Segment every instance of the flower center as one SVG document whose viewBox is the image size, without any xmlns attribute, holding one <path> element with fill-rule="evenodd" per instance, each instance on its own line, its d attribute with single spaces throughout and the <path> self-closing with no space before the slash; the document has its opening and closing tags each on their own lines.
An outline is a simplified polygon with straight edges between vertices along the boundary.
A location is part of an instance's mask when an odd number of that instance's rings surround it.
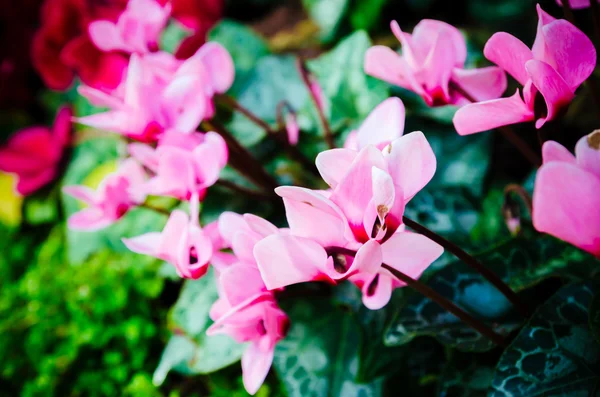
<svg viewBox="0 0 600 397">
<path fill-rule="evenodd" d="M 366 292 L 368 297 L 370 297 L 374 295 L 378 284 L 379 278 L 379 274 L 377 274 L 373 280 L 371 282 L 368 287 Z"/>
<path fill-rule="evenodd" d="M 597 150 L 600 150 L 600 129 L 596 129 L 598 130 L 595 130 L 587 136 L 587 142 L 590 148 Z"/>
<path fill-rule="evenodd" d="M 189 254 L 189 264 L 192 265 L 197 264 L 198 262 L 198 257 L 197 252 L 195 247 L 190 247 Z"/>
<path fill-rule="evenodd" d="M 333 255 L 332 256 L 334 268 L 338 273 L 345 273 L 347 270 L 347 260 L 345 255 L 343 254 L 338 253 Z"/>
</svg>

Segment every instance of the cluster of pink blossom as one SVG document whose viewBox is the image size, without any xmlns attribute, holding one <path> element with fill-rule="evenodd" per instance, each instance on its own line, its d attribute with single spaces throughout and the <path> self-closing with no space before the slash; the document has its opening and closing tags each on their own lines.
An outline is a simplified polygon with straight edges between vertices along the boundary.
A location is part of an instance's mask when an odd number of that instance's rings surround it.
<svg viewBox="0 0 600 397">
<path fill-rule="evenodd" d="M 253 395 L 264 381 L 272 362 L 276 343 L 285 337 L 290 321 L 278 305 L 275 294 L 293 284 L 316 281 L 335 284 L 347 279 L 361 289 L 364 306 L 376 311 L 389 303 L 393 290 L 406 285 L 393 274 L 396 270 L 415 280 L 443 253 L 443 247 L 423 235 L 407 231 L 403 220 L 405 206 L 434 176 L 437 160 L 423 132 L 417 131 L 404 135 L 405 110 L 401 99 L 391 97 L 377 106 L 356 131 L 350 133 L 343 148 L 330 149 L 317 155 L 316 166 L 329 190 L 315 190 L 294 186 L 280 186 L 274 191 L 283 199 L 289 228 L 279 228 L 256 215 L 224 212 L 214 224 L 199 225 L 200 204 L 209 188 L 216 183 L 229 158 L 239 154 L 216 132 L 197 132 L 200 123 L 215 116 L 214 95 L 226 92 L 235 80 L 232 56 L 220 45 L 208 42 L 185 61 L 158 49 L 158 38 L 170 16 L 171 5 L 151 0 L 131 0 L 115 20 L 90 23 L 89 36 L 98 49 L 130 54 L 123 81 L 112 89 L 82 85 L 78 90 L 93 104 L 109 111 L 75 119 L 78 123 L 120 134 L 130 140 L 128 158 L 94 190 L 81 186 L 66 186 L 63 191 L 88 205 L 67 221 L 72 229 L 97 230 L 120 220 L 131 208 L 142 205 L 148 196 L 169 196 L 189 203 L 189 212 L 173 210 L 162 232 L 153 232 L 123 240 L 130 250 L 170 262 L 182 278 L 196 279 L 205 275 L 210 264 L 216 269 L 219 298 L 209 313 L 214 322 L 207 333 L 226 333 L 239 342 L 251 342 L 242 359 L 244 386 Z M 588 37 L 568 21 L 554 19 L 538 6 L 539 24 L 532 50 L 508 33 L 495 33 L 485 46 L 484 55 L 499 66 L 465 70 L 466 44 L 460 31 L 444 22 L 429 20 L 420 21 L 410 36 L 393 21 L 391 29 L 402 45 L 402 55 L 382 46 L 372 47 L 365 56 L 364 66 L 366 73 L 418 93 L 430 107 L 452 104 L 460 107 L 453 120 L 458 134 L 466 135 L 514 123 L 534 121 L 537 128 L 558 117 L 571 102 L 578 87 L 591 75 L 596 63 L 596 51 Z M 559 237 L 600 257 L 600 131 L 579 140 L 574 156 L 554 141 L 543 145 L 544 162 L 535 182 L 533 223 L 538 230 Z M 18 173 L 20 193 L 28 194 L 55 178 L 62 153 L 68 142 L 70 112 L 62 109 L 52 132 L 38 127 L 19 132 L 0 153 L 0 168 Z M 519 90 L 510 98 L 500 98 L 507 86 L 506 71 L 523 86 L 523 97 Z M 291 144 L 299 140 L 299 128 L 292 116 L 286 125 Z M 33 164 L 27 156 L 41 154 Z M 314 95 L 317 106 L 321 106 L 318 93 Z"/>
</svg>

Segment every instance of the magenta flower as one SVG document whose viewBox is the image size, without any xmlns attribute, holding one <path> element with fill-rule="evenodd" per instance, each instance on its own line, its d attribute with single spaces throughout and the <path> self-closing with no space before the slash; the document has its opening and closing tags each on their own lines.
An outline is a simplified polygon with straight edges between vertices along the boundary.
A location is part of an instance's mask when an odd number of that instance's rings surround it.
<svg viewBox="0 0 600 397">
<path fill-rule="evenodd" d="M 163 135 L 156 149 L 144 144 L 130 144 L 129 149 L 130 153 L 154 174 L 142 189 L 148 194 L 172 196 L 187 201 L 194 194 L 198 194 L 202 199 L 207 188 L 211 186 L 218 180 L 220 172 L 227 164 L 228 154 L 228 148 L 223 138 L 215 132 L 184 134 L 171 130 Z"/>
<path fill-rule="evenodd" d="M 399 100 L 394 98 L 386 101 L 377 107 L 357 132 L 358 151 L 351 149 L 334 149 L 320 153 L 317 158 L 317 166 L 323 178 L 333 191 L 324 193 L 298 187 L 278 187 L 275 192 L 284 199 L 290 233 L 269 235 L 255 245 L 254 255 L 267 288 L 274 289 L 301 282 L 320 280 L 335 282 L 349 278 L 362 286 L 368 280 L 363 299 L 366 306 L 374 309 L 382 307 L 389 301 L 392 288 L 400 285 L 387 279 L 392 276 L 380 266 L 384 262 L 416 278 L 443 252 L 442 247 L 421 235 L 403 231 L 402 219 L 405 204 L 430 181 L 435 171 L 436 159 L 422 132 L 416 132 L 394 139 L 401 135 L 404 123 L 404 108 Z M 335 248 L 346 248 L 357 252 L 355 257 L 335 252 Z M 376 148 L 393 139 L 383 150 Z"/>
<path fill-rule="evenodd" d="M 218 225 L 224 246 L 231 247 L 236 258 L 236 262 L 219 271 L 219 300 L 213 305 L 210 315 L 215 322 L 206 332 L 210 335 L 224 332 L 240 343 L 251 342 L 242 359 L 243 381 L 247 392 L 254 395 L 264 381 L 271 366 L 276 343 L 284 337 L 290 323 L 285 314 L 277 305 L 272 292 L 268 291 L 257 268 L 253 253 L 254 245 L 265 237 L 283 232 L 266 220 L 250 214 L 241 215 L 225 211 L 219 218 Z"/>
<path fill-rule="evenodd" d="M 116 132 L 131 138 L 146 142 L 154 142 L 165 130 L 174 129 L 184 133 L 189 133 L 195 130 L 203 119 L 210 118 L 214 113 L 212 98 L 215 93 L 223 93 L 232 85 L 234 76 L 233 62 L 228 52 L 218 43 L 207 43 L 199 49 L 194 56 L 182 62 L 165 53 L 152 54 L 142 57 L 132 54 L 123 89 L 110 94 L 85 86 L 81 87 L 80 93 L 96 106 L 107 107 L 110 111 L 79 118 L 78 122 L 93 127 Z"/>
<path fill-rule="evenodd" d="M 152 232 L 139 236 L 123 240 L 124 244 L 133 252 L 152 256 L 168 262 L 174 265 L 180 277 L 195 279 L 202 277 L 208 271 L 208 266 L 213 254 L 213 245 L 209 236 L 200 226 L 198 220 L 198 197 L 193 197 L 190 202 L 190 216 L 183 211 L 177 210 L 172 212 L 162 232 Z"/>
<path fill-rule="evenodd" d="M 106 227 L 120 219 L 129 209 L 143 202 L 146 196 L 139 190 L 146 177 L 144 170 L 134 159 L 128 159 L 123 162 L 116 172 L 106 176 L 96 191 L 84 186 L 67 186 L 63 188 L 63 192 L 86 203 L 88 207 L 70 216 L 68 220 L 68 227 L 77 230 L 93 231 Z"/>
<path fill-rule="evenodd" d="M 159 37 L 169 18 L 171 10 L 171 3 L 166 3 L 164 7 L 154 0 L 129 0 L 126 8 L 120 15 L 116 23 L 109 20 L 98 20 L 89 24 L 88 31 L 91 40 L 97 48 L 105 52 L 114 51 L 121 51 L 131 53 L 144 53 L 157 50 Z"/>
<path fill-rule="evenodd" d="M 569 0 L 569 5 L 570 5 L 572 9 L 581 9 L 589 7 L 592 0 Z M 562 6 L 563 4 L 561 0 L 557 0 L 557 5 Z M 595 1 L 600 2 L 600 0 Z"/>
<path fill-rule="evenodd" d="M 566 241 L 600 258 L 600 132 L 594 132 L 589 135 L 580 139 L 575 148 L 575 156 L 558 143 L 551 141 L 546 142 L 543 147 L 543 164 L 539 170 L 536 177 L 533 199 L 533 222 L 536 229 Z"/>
<path fill-rule="evenodd" d="M 535 120 L 536 128 L 541 128 L 546 122 L 554 119 L 565 110 L 573 98 L 576 90 L 594 70 L 596 63 L 596 50 L 588 37 L 568 21 L 555 19 L 545 12 L 537 5 L 539 20 L 536 38 L 531 50 L 521 41 L 508 33 L 500 32 L 493 35 L 484 47 L 484 56 L 504 69 L 523 86 L 523 98 L 518 90 L 513 96 L 471 104 L 458 110 L 453 121 L 459 135 L 467 135 L 507 125 Z"/>
<path fill-rule="evenodd" d="M 412 91 L 421 96 L 429 106 L 438 106 L 450 104 L 461 105 L 472 102 L 470 98 L 465 98 L 464 93 L 477 100 L 485 100 L 497 98 L 506 90 L 506 75 L 499 67 L 490 67 L 468 70 L 464 69 L 467 53 L 465 40 L 459 30 L 445 22 L 425 19 L 416 25 L 411 35 L 403 32 L 396 21 L 392 21 L 391 30 L 402 45 L 402 56 L 386 46 L 375 46 L 369 49 L 365 56 L 364 70 L 367 74 Z"/>
<path fill-rule="evenodd" d="M 19 179 L 15 190 L 22 195 L 29 195 L 46 185 L 56 178 L 59 170 L 59 165 L 64 151 L 70 142 L 71 124 L 71 109 L 64 107 L 59 110 L 52 128 L 40 126 L 29 127 L 18 131 L 10 138 L 6 146 L 0 149 L 0 170 L 16 174 Z"/>
</svg>

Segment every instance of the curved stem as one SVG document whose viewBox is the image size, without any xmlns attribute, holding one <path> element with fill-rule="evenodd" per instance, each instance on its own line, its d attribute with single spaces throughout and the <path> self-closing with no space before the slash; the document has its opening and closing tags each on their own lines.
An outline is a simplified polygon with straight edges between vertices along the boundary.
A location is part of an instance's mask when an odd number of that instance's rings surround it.
<svg viewBox="0 0 600 397">
<path fill-rule="evenodd" d="M 532 199 L 528 192 L 520 185 L 516 184 L 510 184 L 505 187 L 504 192 L 505 197 L 513 193 L 519 196 L 525 205 L 531 216 L 533 209 L 532 206 Z"/>
<path fill-rule="evenodd" d="M 494 273 L 483 265 L 475 258 L 453 243 L 422 225 L 404 216 L 402 221 L 409 227 L 419 233 L 422 234 L 443 247 L 450 252 L 456 257 L 478 272 L 500 291 L 514 306 L 525 318 L 529 318 L 531 313 L 529 309 L 520 299 L 513 290 Z"/>
<path fill-rule="evenodd" d="M 382 262 L 382 267 L 388 271 L 399 280 L 408 286 L 439 305 L 490 340 L 494 343 L 506 348 L 507 344 L 504 337 L 497 333 L 480 321 L 428 286 L 421 282 L 412 278 L 404 273 Z M 327 254 L 342 254 L 355 257 L 356 252 L 350 249 L 335 247 L 326 247 Z"/>
<path fill-rule="evenodd" d="M 309 92 L 310 96 L 317 111 L 318 116 L 324 132 L 324 138 L 329 148 L 332 149 L 336 148 L 335 142 L 330 127 L 326 118 L 323 112 L 323 110 L 318 98 L 317 98 L 312 86 L 308 72 L 307 68 L 302 59 L 298 56 L 297 62 L 301 77 L 305 85 Z"/>
</svg>

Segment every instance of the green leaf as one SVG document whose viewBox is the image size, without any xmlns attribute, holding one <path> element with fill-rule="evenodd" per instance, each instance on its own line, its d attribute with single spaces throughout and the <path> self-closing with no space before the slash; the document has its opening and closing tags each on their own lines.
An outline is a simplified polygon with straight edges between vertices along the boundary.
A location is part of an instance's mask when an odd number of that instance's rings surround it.
<svg viewBox="0 0 600 397">
<path fill-rule="evenodd" d="M 493 391 L 490 396 L 539 396 L 543 395 L 562 396 L 586 396 L 596 395 L 600 379 L 600 346 L 590 330 L 588 320 L 588 309 L 597 287 L 590 282 L 567 285 L 560 289 L 557 293 L 538 309 L 528 323 L 519 333 L 510 346 L 506 349 L 497 365 L 492 384 Z"/>
<path fill-rule="evenodd" d="M 320 37 L 323 42 L 330 42 L 334 37 L 338 27 L 345 14 L 348 4 L 348 0 L 301 0 L 304 6 L 311 18 L 320 27 Z"/>
<path fill-rule="evenodd" d="M 240 90 L 238 97 L 239 103 L 251 111 L 257 116 L 273 126 L 276 121 L 276 109 L 279 102 L 285 99 L 296 111 L 304 108 L 309 101 L 309 93 L 301 79 L 293 56 L 281 56 L 267 55 L 258 60 L 246 81 L 246 85 Z M 259 142 L 265 135 L 265 131 L 250 121 L 237 111 L 229 124 L 229 128 L 243 146 L 251 146 Z M 298 114 L 298 122 L 302 130 L 311 129 L 314 124 L 313 120 L 309 117 Z"/>
<path fill-rule="evenodd" d="M 360 29 L 368 30 L 377 23 L 381 14 L 381 10 L 387 1 L 388 0 L 358 0 L 353 7 L 350 16 L 350 21 L 354 30 L 362 30 Z"/>
<path fill-rule="evenodd" d="M 181 293 L 170 314 L 170 327 L 174 333 L 163 352 L 160 362 L 153 376 L 153 382 L 158 385 L 162 384 L 169 371 L 173 370 L 186 375 L 211 373 L 230 365 L 239 360 L 245 348 L 244 344 L 239 344 L 227 335 L 206 336 L 206 331 L 212 322 L 209 316 L 210 309 L 218 298 L 218 294 L 213 270 L 211 268 L 206 275 L 197 280 L 186 280 Z"/>
<path fill-rule="evenodd" d="M 56 189 L 52 189 L 49 193 L 47 189 L 45 189 L 41 192 L 27 197 L 24 203 L 24 214 L 26 222 L 30 224 L 35 225 L 54 222 L 58 219 L 57 192 Z"/>
<path fill-rule="evenodd" d="M 590 328 L 594 336 L 599 343 L 600 341 L 600 294 L 596 293 L 590 305 L 589 312 L 589 320 Z"/>
<path fill-rule="evenodd" d="M 490 354 L 480 354 L 464 353 L 453 351 L 451 354 L 451 358 L 447 364 L 441 377 L 437 395 L 441 396 L 480 397 L 485 397 L 491 384 L 492 379 L 494 372 L 494 367 L 498 357 L 496 353 Z"/>
<path fill-rule="evenodd" d="M 598 265 L 597 260 L 575 248 L 551 237 L 539 235 L 532 239 L 521 238 L 511 240 L 495 248 L 477 256 L 480 262 L 491 270 L 517 292 L 534 285 L 551 276 L 561 276 L 572 279 L 586 279 Z M 505 335 L 519 327 L 522 320 L 514 311 L 508 300 L 485 279 L 461 261 L 455 261 L 430 276 L 426 284 L 474 316 L 486 322 L 497 332 Z M 400 311 L 386 334 L 386 345 L 400 345 L 408 342 L 417 336 L 426 335 L 433 336 L 446 345 L 465 351 L 485 351 L 491 349 L 494 345 L 481 335 L 425 297 L 414 294 L 407 301 Z"/>
<path fill-rule="evenodd" d="M 287 336 L 277 344 L 274 361 L 274 366 L 290 397 L 321 396 L 380 396 L 382 392 L 382 381 L 380 380 L 367 384 L 358 384 L 354 382 L 358 367 L 357 347 L 361 336 L 357 324 L 351 314 L 340 310 L 326 301 L 304 300 L 298 300 L 284 308 L 291 320 L 291 327 Z"/>
<path fill-rule="evenodd" d="M 371 111 L 377 105 L 389 96 L 388 84 L 366 75 L 363 68 L 365 52 L 372 44 L 366 32 L 362 31 L 357 31 L 344 39 L 331 50 L 318 58 L 307 63 L 308 67 L 316 77 L 323 91 L 326 101 L 325 107 L 332 129 L 337 130 L 350 126 L 357 126 Z"/>
<path fill-rule="evenodd" d="M 192 34 L 192 31 L 188 29 L 176 20 L 172 20 L 162 32 L 160 37 L 159 42 L 161 50 L 174 54 L 181 43 L 184 39 Z"/>
<path fill-rule="evenodd" d="M 166 221 L 166 215 L 142 208 L 136 208 L 131 210 L 121 219 L 114 224 L 104 229 L 92 232 L 79 231 L 68 229 L 67 234 L 68 258 L 71 263 L 83 263 L 92 253 L 105 249 L 109 249 L 115 252 L 129 252 L 120 239 L 127 237 L 132 237 L 148 232 L 161 230 Z M 62 186 L 84 184 L 91 184 L 95 185 L 113 169 L 115 161 L 118 156 L 120 141 L 114 137 L 88 139 L 76 147 L 73 152 L 73 156 L 62 182 Z M 82 209 L 82 204 L 75 199 L 62 193 L 62 203 L 67 217 Z"/>
<path fill-rule="evenodd" d="M 266 42 L 260 36 L 247 26 L 234 21 L 225 19 L 210 30 L 208 34 L 208 40 L 218 42 L 226 48 L 232 57 L 234 62 L 236 75 L 234 83 L 229 93 L 237 94 L 247 84 L 247 80 L 250 78 L 258 60 L 270 53 Z"/>
</svg>

